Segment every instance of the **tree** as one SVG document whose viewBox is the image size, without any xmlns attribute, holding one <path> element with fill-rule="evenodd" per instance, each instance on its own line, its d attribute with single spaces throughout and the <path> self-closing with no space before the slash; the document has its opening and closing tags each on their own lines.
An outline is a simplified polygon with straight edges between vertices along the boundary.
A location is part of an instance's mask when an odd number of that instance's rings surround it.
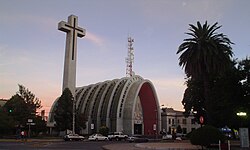
<svg viewBox="0 0 250 150">
<path fill-rule="evenodd" d="M 36 116 L 36 110 L 42 107 L 41 105 L 41 101 L 37 98 L 36 98 L 35 94 L 34 94 L 22 85 L 18 85 L 19 87 L 19 91 L 9 99 L 3 107 L 3 111 L 8 117 L 9 118 L 7 123 L 5 123 L 6 127 L 7 128 L 11 127 L 14 132 L 15 127 L 25 127 L 28 120 L 29 119 L 33 119 L 33 122 L 37 124 L 36 125 L 34 128 L 38 129 L 37 132 L 44 131 L 44 130 L 46 127 L 45 121 L 43 121 L 41 117 Z"/>
<path fill-rule="evenodd" d="M 108 136 L 109 130 L 109 128 L 105 126 L 101 126 L 99 130 L 99 133 L 105 136 Z"/>
<path fill-rule="evenodd" d="M 36 110 L 42 107 L 41 105 L 41 101 L 37 98 L 36 98 L 35 94 L 34 94 L 22 85 L 17 85 L 19 86 L 19 90 L 15 95 L 11 97 L 9 101 L 8 100 L 4 106 L 8 111 L 9 115 L 13 116 L 13 117 L 17 124 L 24 125 L 26 124 L 28 118 L 34 118 L 36 113 Z"/>
<path fill-rule="evenodd" d="M 249 118 L 250 112 L 250 57 L 246 57 L 246 58 L 240 61 L 237 67 L 237 68 L 239 71 L 242 78 L 241 78 L 240 82 L 242 85 L 242 95 L 241 99 L 237 99 L 240 100 L 240 106 L 237 111 L 237 112 L 242 111 L 247 113 L 247 117 L 243 120 L 242 119 L 237 116 L 237 118 L 242 120 L 238 120 L 240 121 L 244 121 L 243 124 L 243 125 L 247 125 L 250 129 L 250 116 Z"/>
<path fill-rule="evenodd" d="M 0 129 L 0 139 L 2 134 L 3 135 L 7 134 L 12 133 L 13 128 L 15 127 L 15 123 L 12 117 L 7 114 L 3 107 L 0 107 L 0 116 L 1 120 L 0 127 L 1 131 Z"/>
<path fill-rule="evenodd" d="M 197 23 L 197 27 L 191 24 L 190 25 L 189 33 L 185 33 L 192 38 L 184 39 L 184 43 L 181 44 L 178 49 L 177 54 L 181 54 L 179 58 L 179 65 L 184 68 L 187 77 L 195 80 L 199 80 L 202 82 L 204 90 L 204 103 L 205 110 L 208 114 L 212 106 L 209 104 L 210 88 L 210 83 L 214 76 L 218 75 L 224 72 L 231 62 L 231 58 L 233 54 L 231 46 L 232 42 L 222 33 L 219 34 L 216 32 L 220 27 L 217 22 L 211 26 L 206 23 L 202 26 L 199 21 Z"/>
<path fill-rule="evenodd" d="M 226 139 L 224 135 L 220 132 L 218 128 L 213 127 L 213 126 L 206 125 L 204 126 L 199 128 L 193 131 L 192 132 L 190 137 L 190 141 L 193 145 L 210 146 L 212 144 L 218 143 L 219 139 L 223 144 L 225 140 Z M 203 150 L 203 147 L 202 148 Z"/>
<path fill-rule="evenodd" d="M 71 92 L 67 87 L 63 92 L 60 98 L 58 99 L 55 111 L 54 118 L 56 122 L 56 126 L 57 130 L 61 131 L 65 131 L 67 129 L 72 129 L 72 124 L 73 110 L 72 112 L 73 104 L 73 96 Z"/>
<path fill-rule="evenodd" d="M 75 121 L 76 128 L 76 132 L 80 132 L 81 129 L 86 129 L 86 123 L 87 119 L 85 118 L 84 114 L 79 112 L 79 109 L 76 113 L 76 123 Z"/>
<path fill-rule="evenodd" d="M 250 106 L 250 57 L 246 57 L 246 59 L 244 59 L 240 61 L 239 61 L 238 65 L 238 69 L 240 73 L 241 77 L 242 77 L 240 82 L 242 83 L 243 93 L 244 98 L 242 99 L 244 99 L 243 104 L 248 104 L 246 105 Z M 250 108 L 249 106 L 248 108 Z"/>
<path fill-rule="evenodd" d="M 38 135 L 40 133 L 46 132 L 47 131 L 46 122 L 47 121 L 43 120 L 41 116 L 36 116 L 33 121 L 36 123 L 34 126 L 31 126 L 31 131 L 35 134 L 33 135 Z"/>
<path fill-rule="evenodd" d="M 19 85 L 19 91 L 17 93 L 24 101 L 28 106 L 28 111 L 32 113 L 36 113 L 36 110 L 42 107 L 41 104 L 41 100 L 40 102 L 39 98 L 35 97 L 35 93 L 34 95 L 30 90 L 29 92 L 29 89 L 24 87 L 24 86 L 19 84 L 18 87 Z"/>
<path fill-rule="evenodd" d="M 241 76 L 239 72 L 236 67 L 237 63 L 238 62 L 233 62 L 230 68 L 227 70 L 220 76 L 215 77 L 215 78 L 212 83 L 209 83 L 213 86 L 211 86 L 210 105 L 214 107 L 210 107 L 210 116 L 214 116 L 211 120 L 211 125 L 215 126 L 216 127 L 223 127 L 227 126 L 231 127 L 235 127 L 234 121 L 237 116 L 236 117 L 237 110 L 241 103 L 243 94 L 242 93 L 242 86 L 240 82 L 239 81 L 241 80 Z"/>
<path fill-rule="evenodd" d="M 183 105 L 185 110 L 184 113 L 184 114 L 187 118 L 189 116 L 191 112 L 196 112 L 195 116 L 197 121 L 198 119 L 199 121 L 199 117 L 202 116 L 204 117 L 205 115 L 203 110 L 205 109 L 204 100 L 204 90 L 202 82 L 198 80 L 192 79 L 191 78 L 186 81 L 186 83 L 187 87 L 184 93 L 184 94 L 182 102 Z"/>
<path fill-rule="evenodd" d="M 228 126 L 228 127 L 237 129 L 239 126 L 239 122 L 244 121 L 245 125 L 250 122 L 248 117 L 243 120 L 236 115 L 237 112 L 242 111 L 247 112 L 249 115 L 250 102 L 248 85 L 249 80 L 246 75 L 250 72 L 250 67 L 245 66 L 249 60 L 247 59 L 240 61 L 235 61 L 231 63 L 231 67 L 226 70 L 223 74 L 218 76 L 214 76 L 214 79 L 208 84 L 212 85 L 210 89 L 211 93 L 210 98 L 210 103 L 213 107 L 210 108 L 209 116 L 213 116 L 210 121 L 210 124 L 216 127 L 223 127 Z M 206 113 L 202 111 L 205 106 L 204 104 L 203 91 L 203 86 L 202 82 L 193 79 L 189 79 L 186 82 L 187 85 L 182 102 L 185 110 L 185 115 L 189 115 L 192 110 L 198 113 L 195 115 L 197 121 L 201 115 L 204 117 L 206 122 Z M 243 66 L 242 62 L 245 62 Z"/>
<path fill-rule="evenodd" d="M 16 95 L 13 96 L 9 99 L 11 100 L 8 100 L 4 106 L 4 108 L 10 117 L 11 116 L 14 120 L 16 125 L 22 125 L 22 126 L 26 125 L 27 120 L 30 116 L 31 118 L 31 112 L 28 111 L 28 106 L 25 102 L 20 96 L 16 94 Z"/>
</svg>

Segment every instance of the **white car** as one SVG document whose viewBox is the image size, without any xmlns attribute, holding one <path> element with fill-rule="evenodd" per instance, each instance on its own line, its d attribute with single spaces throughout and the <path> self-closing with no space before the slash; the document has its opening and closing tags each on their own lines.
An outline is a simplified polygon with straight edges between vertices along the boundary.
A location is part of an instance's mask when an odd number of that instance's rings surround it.
<svg viewBox="0 0 250 150">
<path fill-rule="evenodd" d="M 128 135 L 126 135 L 121 132 L 113 132 L 115 133 L 111 133 L 108 135 L 108 139 L 111 140 L 117 140 L 115 141 L 122 140 L 126 140 L 128 137 Z"/>
<path fill-rule="evenodd" d="M 66 135 L 62 138 L 66 141 L 70 141 L 74 140 L 77 141 L 84 140 L 84 137 L 77 134 L 68 134 Z"/>
<path fill-rule="evenodd" d="M 100 134 L 94 134 L 90 136 L 89 136 L 88 140 L 93 141 L 101 141 L 108 140 L 108 137 L 104 136 Z"/>
<path fill-rule="evenodd" d="M 164 140 L 172 140 L 173 138 L 171 134 L 165 134 L 167 135 L 163 135 L 162 138 Z"/>
</svg>

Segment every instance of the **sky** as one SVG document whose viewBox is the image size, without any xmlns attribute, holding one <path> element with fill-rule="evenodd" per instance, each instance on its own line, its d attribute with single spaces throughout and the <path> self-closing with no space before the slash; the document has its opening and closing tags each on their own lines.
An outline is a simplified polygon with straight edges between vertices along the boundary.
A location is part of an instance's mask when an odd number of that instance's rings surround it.
<svg viewBox="0 0 250 150">
<path fill-rule="evenodd" d="M 77 87 L 124 77 L 126 76 L 126 66 L 125 59 L 127 56 L 127 39 L 130 35 L 135 41 L 133 45 L 135 58 L 133 66 L 133 71 L 145 79 L 149 79 L 153 84 L 156 90 L 158 98 L 160 104 L 166 107 L 172 107 L 177 110 L 184 110 L 181 103 L 185 88 L 185 75 L 182 69 L 178 64 L 178 59 L 179 55 L 176 54 L 178 48 L 185 38 L 190 38 L 184 33 L 188 32 L 189 24 L 196 24 L 199 20 L 202 24 L 206 21 L 211 25 L 217 22 L 222 26 L 217 32 L 227 35 L 230 40 L 235 43 L 233 46 L 234 58 L 243 59 L 249 56 L 250 50 L 250 16 L 250 0 L 244 0 L 131 0 L 76 0 L 72 1 L 64 0 L 0 0 L 0 98 L 7 99 L 11 98 L 18 90 L 18 84 L 24 85 L 38 97 L 42 102 L 43 108 L 48 112 L 55 99 L 61 95 L 64 61 L 66 34 L 57 29 L 59 21 L 67 21 L 68 16 L 72 14 L 78 16 L 78 25 L 86 30 L 86 37 L 77 39 L 77 79 L 76 83 Z"/>
</svg>

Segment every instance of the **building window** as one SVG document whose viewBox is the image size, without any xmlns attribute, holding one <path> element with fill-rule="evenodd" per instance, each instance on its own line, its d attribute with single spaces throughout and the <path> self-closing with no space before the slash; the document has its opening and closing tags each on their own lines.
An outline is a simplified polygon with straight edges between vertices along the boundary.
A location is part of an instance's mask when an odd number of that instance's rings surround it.
<svg viewBox="0 0 250 150">
<path fill-rule="evenodd" d="M 182 128 L 183 134 L 187 134 L 187 128 L 183 128 L 183 130 Z"/>
<path fill-rule="evenodd" d="M 177 123 L 178 125 L 180 122 L 178 118 Z"/>
<path fill-rule="evenodd" d="M 173 126 L 175 123 L 173 118 L 172 121 Z"/>
<path fill-rule="evenodd" d="M 182 122 L 183 124 L 187 124 L 186 119 L 183 119 Z"/>
<path fill-rule="evenodd" d="M 195 118 L 194 118 L 192 119 L 191 120 L 191 124 L 195 124 Z"/>
<path fill-rule="evenodd" d="M 171 119 L 169 119 L 169 124 L 171 124 Z"/>
</svg>

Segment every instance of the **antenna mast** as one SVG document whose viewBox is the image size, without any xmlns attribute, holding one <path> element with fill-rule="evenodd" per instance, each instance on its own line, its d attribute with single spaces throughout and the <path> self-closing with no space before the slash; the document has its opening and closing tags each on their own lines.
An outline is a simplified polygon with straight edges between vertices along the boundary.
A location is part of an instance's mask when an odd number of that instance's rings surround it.
<svg viewBox="0 0 250 150">
<path fill-rule="evenodd" d="M 135 74 L 132 69 L 132 66 L 134 62 L 134 50 L 133 45 L 134 39 L 133 39 L 130 37 L 128 37 L 128 54 L 126 60 L 127 65 L 126 68 L 126 75 L 127 77 L 131 77 Z"/>
</svg>

